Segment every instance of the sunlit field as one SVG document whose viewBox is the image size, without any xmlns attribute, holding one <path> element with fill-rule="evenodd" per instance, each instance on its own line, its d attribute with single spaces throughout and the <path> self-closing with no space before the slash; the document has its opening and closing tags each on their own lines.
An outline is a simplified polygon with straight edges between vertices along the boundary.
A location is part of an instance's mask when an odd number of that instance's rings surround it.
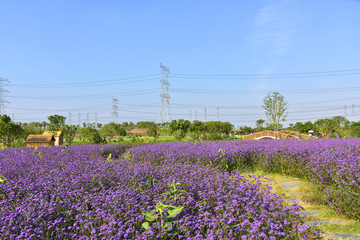
<svg viewBox="0 0 360 240">
<path fill-rule="evenodd" d="M 300 214 L 302 207 L 296 203 L 288 204 L 282 195 L 278 195 L 271 184 L 265 179 L 256 174 L 248 174 L 244 171 L 251 171 L 292 176 L 311 182 L 314 200 L 334 211 L 340 211 L 355 221 L 359 220 L 359 176 L 360 140 L 293 140 L 278 140 L 184 143 L 150 143 L 136 147 L 128 145 L 84 145 L 64 147 L 14 148 L 0 150 L 0 235 L 10 239 L 85 239 L 93 237 L 99 239 L 295 239 L 313 239 L 317 234 L 318 229 L 307 223 L 305 218 Z"/>
</svg>

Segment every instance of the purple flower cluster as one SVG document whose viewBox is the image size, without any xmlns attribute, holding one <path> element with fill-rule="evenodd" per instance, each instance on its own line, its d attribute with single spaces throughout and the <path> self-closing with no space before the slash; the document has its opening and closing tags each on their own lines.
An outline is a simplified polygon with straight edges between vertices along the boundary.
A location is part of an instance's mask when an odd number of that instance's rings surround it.
<svg viewBox="0 0 360 240">
<path fill-rule="evenodd" d="M 135 148 L 111 145 L 105 146 L 71 146 L 66 149 L 62 147 L 6 149 L 0 152 L 0 173 L 4 180 L 0 184 L 0 237 L 7 239 L 229 239 L 256 239 L 311 238 L 312 232 L 299 215 L 300 205 L 285 206 L 283 199 L 270 191 L 271 187 L 263 187 L 259 176 L 242 177 L 237 169 L 248 165 L 232 163 L 251 161 L 253 156 L 264 154 L 269 162 L 277 151 L 270 150 L 271 143 L 262 143 L 238 142 L 188 143 L 150 144 Z M 160 215 L 157 209 L 159 202 L 168 206 L 181 207 L 181 212 L 172 218 L 166 218 L 169 209 L 164 208 Z M 149 221 L 145 213 L 152 211 L 155 217 Z M 146 230 L 144 223 L 149 225 Z"/>
<path fill-rule="evenodd" d="M 137 159 L 153 161 L 153 164 L 162 164 L 167 161 L 178 162 L 187 162 L 205 165 L 210 165 L 222 171 L 227 172 L 259 169 L 273 173 L 287 174 L 309 180 L 314 184 L 314 190 L 321 199 L 316 199 L 345 214 L 352 218 L 360 219 L 360 175 L 360 139 L 317 139 L 302 141 L 289 139 L 284 140 L 237 141 L 231 142 L 210 142 L 179 144 L 148 145 L 130 150 Z"/>
</svg>

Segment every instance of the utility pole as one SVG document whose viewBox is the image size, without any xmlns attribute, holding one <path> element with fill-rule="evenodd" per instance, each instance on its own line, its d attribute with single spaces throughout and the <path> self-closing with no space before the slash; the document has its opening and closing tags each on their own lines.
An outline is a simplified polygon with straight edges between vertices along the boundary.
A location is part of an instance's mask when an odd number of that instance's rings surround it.
<svg viewBox="0 0 360 240">
<path fill-rule="evenodd" d="M 345 104 L 344 107 L 344 117 L 347 118 L 347 108 Z"/>
<path fill-rule="evenodd" d="M 112 100 L 112 107 L 113 113 L 112 111 L 113 120 L 116 124 L 118 121 L 118 99 L 113 97 Z"/>
<path fill-rule="evenodd" d="M 204 120 L 206 123 L 207 119 L 207 111 L 205 107 L 204 109 Z"/>
<path fill-rule="evenodd" d="M 195 120 L 199 119 L 197 117 L 197 110 L 195 110 Z"/>
<path fill-rule="evenodd" d="M 160 80 L 161 84 L 161 92 L 160 97 L 161 95 L 161 101 L 159 118 L 159 122 L 162 123 L 165 121 L 168 122 L 171 120 L 170 105 L 169 100 L 170 102 L 170 97 L 168 92 L 169 88 L 169 85 L 168 76 L 170 72 L 169 73 L 169 68 L 165 66 L 160 63 L 160 67 L 162 71 L 162 79 Z"/>
<path fill-rule="evenodd" d="M 356 105 L 352 104 L 352 121 L 355 121 L 355 106 Z"/>
<path fill-rule="evenodd" d="M 5 103 L 9 103 L 5 100 L 5 94 L 9 92 L 9 91 L 5 89 L 5 83 L 7 83 L 10 81 L 7 79 L 0 78 L 0 115 L 5 114 Z"/>
<path fill-rule="evenodd" d="M 86 116 L 86 126 L 90 125 L 89 124 L 89 113 L 87 113 Z"/>
<path fill-rule="evenodd" d="M 80 129 L 81 127 L 81 113 L 78 113 L 78 123 Z"/>
<path fill-rule="evenodd" d="M 72 125 L 72 118 L 71 120 L 72 116 L 72 113 L 70 112 L 69 111 L 68 116 L 69 122 L 68 120 L 69 123 L 67 124 Z"/>
</svg>

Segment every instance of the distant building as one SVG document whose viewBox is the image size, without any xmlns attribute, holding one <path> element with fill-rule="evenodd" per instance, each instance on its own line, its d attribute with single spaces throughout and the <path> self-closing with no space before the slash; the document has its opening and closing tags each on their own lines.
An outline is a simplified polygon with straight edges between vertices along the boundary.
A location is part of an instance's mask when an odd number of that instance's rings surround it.
<svg viewBox="0 0 360 240">
<path fill-rule="evenodd" d="M 27 147 L 48 146 L 54 146 L 55 140 L 54 136 L 52 135 L 29 135 L 26 139 L 26 143 Z"/>
<path fill-rule="evenodd" d="M 53 135 L 55 139 L 55 141 L 54 146 L 58 146 L 63 144 L 63 136 L 62 131 L 44 131 L 42 135 Z"/>
<path fill-rule="evenodd" d="M 139 129 L 141 128 L 137 129 L 134 129 L 130 131 L 127 132 L 127 134 L 131 137 L 139 137 L 146 136 L 148 132 L 148 129 L 146 128 Z"/>
</svg>

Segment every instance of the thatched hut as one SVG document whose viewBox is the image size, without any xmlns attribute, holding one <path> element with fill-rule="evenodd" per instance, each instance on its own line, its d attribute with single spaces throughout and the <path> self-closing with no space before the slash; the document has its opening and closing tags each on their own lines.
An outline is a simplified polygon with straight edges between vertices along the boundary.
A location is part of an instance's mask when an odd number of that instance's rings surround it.
<svg viewBox="0 0 360 240">
<path fill-rule="evenodd" d="M 29 135 L 26 139 L 26 143 L 27 147 L 48 146 L 54 146 L 55 140 L 54 136 L 52 135 Z"/>
<path fill-rule="evenodd" d="M 44 130 L 43 135 L 53 135 L 55 139 L 55 141 L 54 145 L 57 146 L 62 145 L 63 143 L 63 136 L 62 131 L 45 131 Z"/>
<path fill-rule="evenodd" d="M 127 132 L 128 136 L 133 137 L 142 137 L 147 135 L 148 131 L 148 129 L 146 128 L 140 128 L 138 129 L 134 129 L 130 131 Z"/>
</svg>

